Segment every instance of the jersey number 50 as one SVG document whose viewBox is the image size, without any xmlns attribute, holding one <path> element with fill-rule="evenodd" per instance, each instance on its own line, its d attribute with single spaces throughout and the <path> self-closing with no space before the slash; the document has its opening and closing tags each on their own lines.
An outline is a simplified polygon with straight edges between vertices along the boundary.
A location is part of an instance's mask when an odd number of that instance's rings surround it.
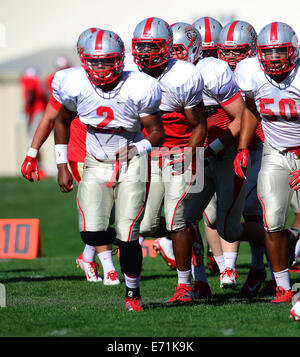
<svg viewBox="0 0 300 357">
<path fill-rule="evenodd" d="M 298 115 L 296 102 L 292 99 L 291 98 L 285 99 L 287 98 L 282 98 L 279 102 L 279 116 L 288 121 L 297 121 L 299 116 Z M 275 114 L 270 108 L 266 108 L 267 103 L 268 104 L 274 104 L 274 99 L 270 98 L 260 98 L 260 113 L 266 116 L 267 120 L 275 121 L 279 118 Z M 290 116 L 286 116 L 286 106 L 290 107 L 289 108 Z"/>
</svg>

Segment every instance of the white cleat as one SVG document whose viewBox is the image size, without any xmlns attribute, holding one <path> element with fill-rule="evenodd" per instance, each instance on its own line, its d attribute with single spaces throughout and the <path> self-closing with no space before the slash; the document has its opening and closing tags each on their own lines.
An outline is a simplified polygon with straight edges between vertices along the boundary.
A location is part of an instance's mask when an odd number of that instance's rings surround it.
<svg viewBox="0 0 300 357">
<path fill-rule="evenodd" d="M 300 298 L 292 308 L 290 312 L 290 319 L 297 321 L 299 321 L 300 319 Z"/>
<path fill-rule="evenodd" d="M 83 259 L 83 253 L 81 253 L 81 254 L 76 260 L 77 265 L 85 272 L 87 280 L 90 282 L 101 282 L 102 280 L 102 278 L 98 275 L 98 271 L 97 269 L 98 265 L 95 261 L 93 262 L 88 262 Z"/>
<path fill-rule="evenodd" d="M 167 237 L 163 237 L 155 240 L 153 244 L 153 249 L 157 252 L 155 253 L 160 254 L 170 269 L 176 269 L 176 263 L 173 248 L 172 240 L 165 238 Z"/>
<path fill-rule="evenodd" d="M 120 284 L 120 280 L 119 280 L 117 272 L 113 270 L 111 270 L 104 276 L 104 280 L 103 284 L 106 285 L 118 285 Z"/>
<path fill-rule="evenodd" d="M 220 275 L 220 279 L 219 277 L 220 283 L 220 288 L 235 288 L 237 284 L 236 278 L 238 278 L 239 277 L 235 270 L 231 268 L 225 268 L 225 269 Z"/>
</svg>

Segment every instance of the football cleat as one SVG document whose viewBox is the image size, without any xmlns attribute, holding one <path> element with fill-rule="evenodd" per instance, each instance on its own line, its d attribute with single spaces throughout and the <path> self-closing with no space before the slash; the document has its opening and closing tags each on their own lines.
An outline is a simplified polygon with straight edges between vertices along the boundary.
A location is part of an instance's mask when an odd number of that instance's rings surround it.
<svg viewBox="0 0 300 357">
<path fill-rule="evenodd" d="M 95 261 L 91 262 L 88 262 L 83 259 L 83 253 L 81 253 L 81 254 L 76 260 L 77 265 L 85 272 L 87 280 L 90 282 L 100 282 L 103 280 L 102 279 L 98 274 L 97 266 L 98 268 L 99 266 Z"/>
<path fill-rule="evenodd" d="M 242 288 L 242 294 L 250 294 L 257 293 L 259 289 L 265 280 L 266 278 L 266 273 L 265 269 L 258 269 L 254 266 L 250 266 L 250 270 L 248 274 L 248 276 L 245 283 Z"/>
<path fill-rule="evenodd" d="M 211 295 L 211 290 L 209 285 L 207 282 L 199 281 L 194 281 L 193 286 L 193 295 L 194 299 L 198 299 L 210 297 Z"/>
<path fill-rule="evenodd" d="M 261 290 L 260 293 L 268 295 L 274 295 L 276 292 L 276 288 L 277 286 L 275 278 L 274 278 L 270 280 L 266 282 L 266 283 Z"/>
<path fill-rule="evenodd" d="M 208 251 L 207 253 L 206 264 L 207 262 L 207 267 L 210 272 L 215 275 L 216 274 L 220 274 L 219 269 L 212 252 L 210 251 Z"/>
<path fill-rule="evenodd" d="M 295 264 L 293 265 L 289 268 L 289 272 L 294 273 L 300 273 L 300 267 Z"/>
<path fill-rule="evenodd" d="M 153 249 L 157 252 L 155 253 L 160 254 L 169 267 L 171 269 L 175 270 L 176 268 L 176 263 L 174 254 L 173 249 L 172 240 L 165 238 L 167 237 L 163 237 L 155 240 L 153 244 Z"/>
<path fill-rule="evenodd" d="M 120 280 L 119 280 L 117 272 L 113 270 L 111 270 L 104 276 L 104 280 L 103 284 L 106 285 L 118 285 L 120 284 Z"/>
<path fill-rule="evenodd" d="M 296 321 L 299 321 L 300 319 L 300 298 L 292 308 L 290 312 L 290 319 L 292 319 Z"/>
<path fill-rule="evenodd" d="M 141 297 L 137 297 L 133 298 L 125 297 L 124 299 L 125 303 L 125 307 L 126 311 L 143 311 L 143 307 Z"/>
<path fill-rule="evenodd" d="M 271 299 L 271 303 L 276 303 L 291 302 L 294 295 L 294 293 L 292 289 L 288 290 L 286 290 L 280 286 L 279 285 L 276 289 L 276 296 L 272 301 Z"/>
<path fill-rule="evenodd" d="M 234 269 L 230 268 L 225 268 L 225 269 L 220 275 L 220 279 L 219 277 L 220 283 L 220 287 L 223 288 L 235 288 L 237 284 L 236 278 L 240 277 L 239 276 Z"/>
<path fill-rule="evenodd" d="M 168 303 L 178 303 L 176 304 L 191 302 L 193 301 L 193 291 L 192 286 L 188 286 L 187 284 L 177 284 L 175 289 L 176 289 L 174 296 L 167 301 L 165 302 Z"/>
</svg>

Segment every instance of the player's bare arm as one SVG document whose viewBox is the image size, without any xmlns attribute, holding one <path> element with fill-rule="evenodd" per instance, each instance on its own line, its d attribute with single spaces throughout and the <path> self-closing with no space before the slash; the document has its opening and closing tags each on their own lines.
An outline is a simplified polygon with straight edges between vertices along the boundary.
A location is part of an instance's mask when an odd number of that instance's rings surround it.
<svg viewBox="0 0 300 357">
<path fill-rule="evenodd" d="M 243 118 L 242 116 L 240 135 L 239 140 L 239 144 L 238 148 L 240 149 L 247 148 L 251 142 L 257 128 L 257 126 L 260 120 L 260 116 L 256 108 L 254 101 L 253 101 L 247 97 L 246 96 L 245 102 L 246 100 L 246 107 L 243 113 Z"/>
<path fill-rule="evenodd" d="M 145 139 L 149 140 L 152 146 L 153 147 L 157 147 L 162 146 L 165 137 L 163 125 L 160 112 L 156 112 L 156 113 L 146 116 L 142 118 L 142 123 L 148 134 L 148 135 Z"/>
<path fill-rule="evenodd" d="M 60 110 L 55 121 L 54 132 L 55 146 L 57 159 L 58 177 L 58 183 L 62 192 L 68 192 L 72 191 L 73 187 L 73 178 L 67 166 L 68 159 L 67 158 L 67 146 L 69 141 L 70 133 L 70 125 L 72 120 L 76 117 L 76 113 L 72 112 L 68 110 L 62 105 Z"/>
<path fill-rule="evenodd" d="M 184 108 L 185 115 L 189 124 L 192 129 L 192 133 L 189 142 L 188 146 L 192 148 L 192 152 L 194 155 L 197 147 L 202 147 L 204 143 L 207 133 L 207 124 L 206 115 L 205 115 L 203 103 L 198 103 L 200 104 L 191 108 L 185 109 Z"/>
<path fill-rule="evenodd" d="M 238 98 L 228 104 L 221 106 L 224 110 L 232 120 L 227 129 L 224 133 L 220 139 L 224 146 L 230 146 L 233 144 L 234 140 L 240 133 L 242 119 L 246 106 L 244 101 L 242 97 L 238 97 Z"/>
<path fill-rule="evenodd" d="M 37 129 L 34 135 L 31 146 L 33 148 L 39 150 L 45 141 L 46 141 L 54 127 L 56 117 L 57 117 L 58 112 L 57 110 L 53 108 L 53 106 L 48 103 L 46 107 L 45 111 Z"/>
</svg>

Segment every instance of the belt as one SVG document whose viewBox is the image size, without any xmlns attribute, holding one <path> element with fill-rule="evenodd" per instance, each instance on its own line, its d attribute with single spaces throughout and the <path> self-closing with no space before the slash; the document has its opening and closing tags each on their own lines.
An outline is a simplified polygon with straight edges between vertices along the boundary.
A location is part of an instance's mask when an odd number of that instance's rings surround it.
<svg viewBox="0 0 300 357">
<path fill-rule="evenodd" d="M 87 128 L 95 132 L 104 133 L 112 134 L 123 133 L 126 131 L 125 129 L 121 127 L 119 128 L 107 129 L 95 127 L 88 124 L 87 123 Z"/>
<path fill-rule="evenodd" d="M 293 152 L 296 156 L 300 156 L 300 146 L 296 146 L 298 147 L 292 147 L 286 148 L 286 151 L 289 152 Z"/>
</svg>

